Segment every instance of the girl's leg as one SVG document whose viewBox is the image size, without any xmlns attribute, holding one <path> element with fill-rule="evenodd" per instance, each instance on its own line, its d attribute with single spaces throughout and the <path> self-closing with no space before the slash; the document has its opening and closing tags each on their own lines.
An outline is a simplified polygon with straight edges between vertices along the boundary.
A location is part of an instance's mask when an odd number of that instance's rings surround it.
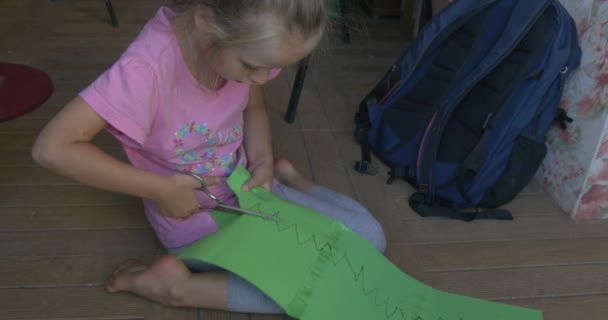
<svg viewBox="0 0 608 320">
<path fill-rule="evenodd" d="M 365 207 L 357 201 L 343 194 L 328 188 L 318 185 L 314 185 L 308 193 L 312 196 L 316 198 L 324 201 L 333 203 L 346 209 L 349 209 L 353 211 L 368 211 Z"/>
<path fill-rule="evenodd" d="M 241 312 L 276 314 L 284 312 L 278 305 L 253 285 L 237 275 L 224 271 L 206 271 L 219 268 L 194 260 L 183 261 L 170 254 L 162 257 L 151 265 L 147 266 L 134 260 L 128 260 L 116 268 L 106 287 L 107 291 L 112 293 L 120 291 L 131 292 L 159 303 L 166 305 L 180 307 L 193 307 Z M 197 271 L 198 266 L 206 272 L 194 273 L 189 270 Z M 180 249 L 170 250 L 173 253 L 177 253 Z"/>
<path fill-rule="evenodd" d="M 307 193 L 317 199 L 332 203 L 334 204 L 353 211 L 367 211 L 367 209 L 355 200 L 345 195 L 325 187 L 316 185 L 304 178 L 293 166 L 287 159 L 278 159 L 275 163 L 275 174 L 278 180 L 292 188 L 302 192 Z"/>
<path fill-rule="evenodd" d="M 229 311 L 253 313 L 276 314 L 281 314 L 286 313 L 275 302 L 253 285 L 246 280 L 233 273 L 226 272 L 228 276 L 227 293 L 227 300 L 225 309 Z M 219 271 L 223 269 L 211 264 L 201 261 L 188 259 L 183 261 L 189 269 L 194 272 L 200 272 Z M 176 255 L 186 247 L 180 247 L 178 248 L 168 248 L 169 253 Z"/>
<path fill-rule="evenodd" d="M 379 223 L 367 209 L 353 199 L 329 189 L 314 185 L 299 174 L 287 160 L 281 159 L 276 161 L 275 170 L 275 176 L 280 183 L 274 187 L 273 192 L 280 197 L 290 201 L 315 210 L 332 218 L 342 223 L 361 236 L 366 239 L 380 251 L 384 252 L 386 246 L 386 242 L 383 230 Z"/>
<path fill-rule="evenodd" d="M 280 182 L 292 188 L 302 192 L 310 194 L 313 197 L 326 202 L 330 202 L 336 205 L 355 211 L 368 211 L 360 203 L 345 195 L 325 187 L 316 185 L 304 178 L 293 166 L 287 159 L 277 159 L 275 163 L 275 175 Z"/>
<path fill-rule="evenodd" d="M 148 266 L 134 260 L 128 260 L 115 269 L 105 289 L 112 293 L 120 291 L 131 292 L 157 302 L 171 306 L 194 307 L 225 310 L 227 305 L 229 275 L 225 272 L 211 272 L 192 274 L 184 263 L 173 255 L 165 255 L 152 264 Z"/>
<path fill-rule="evenodd" d="M 236 312 L 240 312 L 264 314 L 285 314 L 285 311 L 280 307 L 270 298 L 256 287 L 246 280 L 232 273 L 229 273 L 228 287 L 227 310 Z"/>
</svg>

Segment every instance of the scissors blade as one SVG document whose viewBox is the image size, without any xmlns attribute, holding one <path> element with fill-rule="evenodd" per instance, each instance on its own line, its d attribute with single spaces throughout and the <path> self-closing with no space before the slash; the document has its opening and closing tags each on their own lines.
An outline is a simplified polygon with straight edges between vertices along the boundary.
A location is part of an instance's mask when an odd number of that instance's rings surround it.
<svg viewBox="0 0 608 320">
<path fill-rule="evenodd" d="M 216 208 L 217 209 L 222 209 L 228 211 L 254 216 L 268 220 L 278 221 L 278 219 L 276 216 L 272 216 L 264 214 L 254 211 L 242 208 L 236 207 L 231 206 L 223 204 L 219 204 Z"/>
</svg>

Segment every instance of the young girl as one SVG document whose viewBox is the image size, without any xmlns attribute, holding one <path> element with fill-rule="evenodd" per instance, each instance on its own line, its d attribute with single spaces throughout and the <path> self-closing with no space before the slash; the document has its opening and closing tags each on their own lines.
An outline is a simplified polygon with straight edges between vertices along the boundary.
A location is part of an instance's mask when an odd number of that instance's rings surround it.
<svg viewBox="0 0 608 320">
<path fill-rule="evenodd" d="M 263 101 L 262 85 L 277 74 L 280 68 L 297 62 L 311 53 L 321 38 L 328 22 L 326 0 L 193 0 L 176 2 L 175 11 L 163 6 L 115 64 L 75 98 L 43 129 L 33 149 L 33 156 L 40 164 L 83 183 L 107 190 L 143 197 L 146 216 L 161 242 L 170 252 L 149 266 L 130 260 L 117 267 L 107 285 L 108 292 L 129 291 L 167 305 L 196 307 L 260 313 L 280 313 L 281 309 L 254 287 L 235 275 L 201 263 L 179 260 L 175 256 L 182 248 L 215 231 L 218 227 L 207 211 L 199 209 L 211 200 L 196 190 L 201 184 L 189 174 L 198 174 L 210 187 L 210 191 L 227 203 L 236 205 L 237 201 L 224 180 L 239 163 L 246 166 L 253 176 L 244 186 L 244 191 L 262 184 L 284 199 L 304 205 L 339 220 L 383 251 L 385 244 L 382 228 L 367 210 L 353 200 L 307 181 L 285 160 L 273 160 L 269 124 Z M 91 141 L 104 127 L 123 143 L 130 165 L 115 159 L 93 145 Z M 279 183 L 272 187 L 275 176 Z"/>
</svg>

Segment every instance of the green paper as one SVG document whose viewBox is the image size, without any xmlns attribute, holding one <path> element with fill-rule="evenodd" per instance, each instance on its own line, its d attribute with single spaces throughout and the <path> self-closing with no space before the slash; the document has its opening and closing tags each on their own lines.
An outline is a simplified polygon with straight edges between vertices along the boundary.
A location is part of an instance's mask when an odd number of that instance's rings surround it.
<svg viewBox="0 0 608 320">
<path fill-rule="evenodd" d="M 340 223 L 314 211 L 283 200 L 261 187 L 255 188 L 249 192 L 241 192 L 241 187 L 249 178 L 249 173 L 240 166 L 228 179 L 229 185 L 237 195 L 242 207 L 279 217 L 278 222 L 245 215 L 229 218 L 217 232 L 189 246 L 178 256 L 183 259 L 197 259 L 217 265 L 237 274 L 251 282 L 273 299 L 292 317 L 307 320 L 341 319 L 466 320 L 541 320 L 543 315 L 540 311 L 502 304 L 443 292 L 423 284 L 399 270 L 367 241 Z M 220 218 L 224 213 L 214 212 L 214 218 Z"/>
</svg>

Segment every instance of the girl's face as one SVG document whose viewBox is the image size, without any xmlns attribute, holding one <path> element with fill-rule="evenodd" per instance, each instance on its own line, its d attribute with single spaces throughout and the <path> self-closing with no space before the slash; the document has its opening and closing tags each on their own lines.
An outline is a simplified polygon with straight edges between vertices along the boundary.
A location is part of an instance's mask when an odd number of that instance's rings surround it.
<svg viewBox="0 0 608 320">
<path fill-rule="evenodd" d="M 257 44 L 248 45 L 244 47 L 232 48 L 221 48 L 214 53 L 213 62 L 213 70 L 222 78 L 252 85 L 262 85 L 268 81 L 271 70 L 277 68 L 281 68 L 296 63 L 306 57 L 317 46 L 321 35 L 305 39 L 299 36 L 295 36 L 288 39 L 276 39 L 270 40 Z"/>
</svg>

